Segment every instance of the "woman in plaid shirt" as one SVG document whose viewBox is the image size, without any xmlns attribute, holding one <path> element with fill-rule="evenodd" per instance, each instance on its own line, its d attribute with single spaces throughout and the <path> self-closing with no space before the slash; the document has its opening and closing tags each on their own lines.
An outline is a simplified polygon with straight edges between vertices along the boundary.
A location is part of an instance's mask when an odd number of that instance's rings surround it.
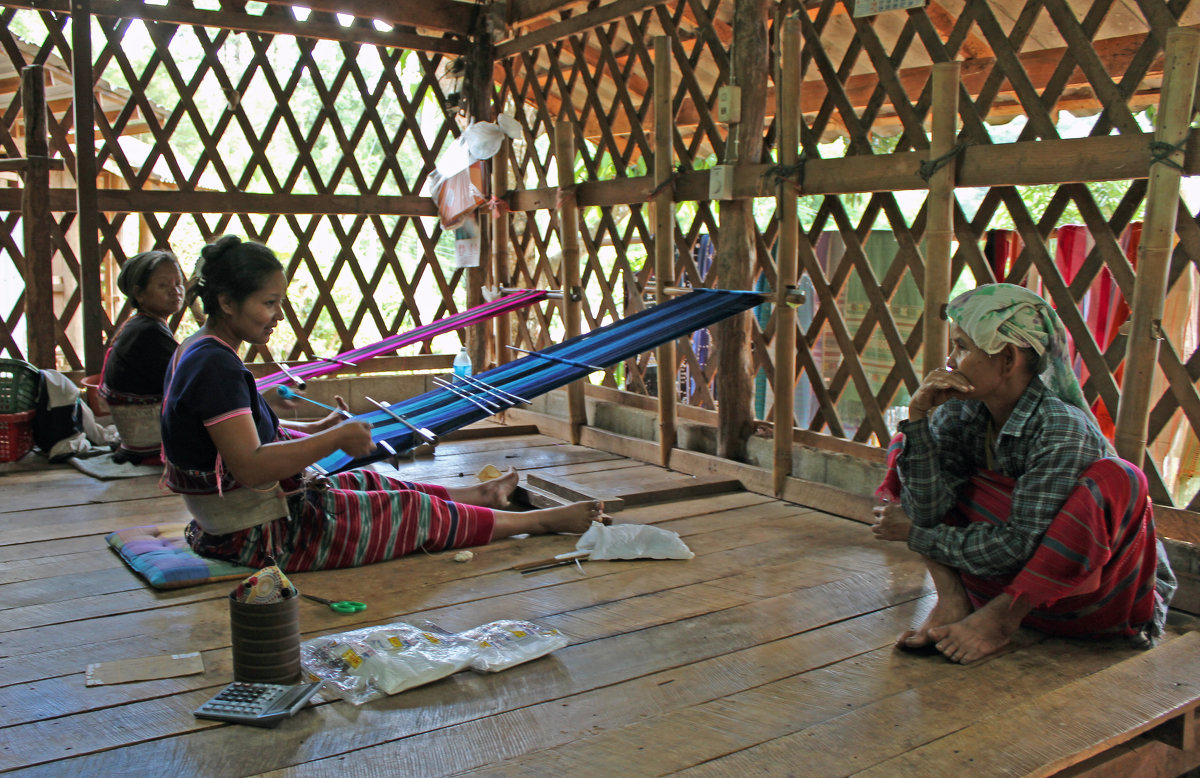
<svg viewBox="0 0 1200 778">
<path fill-rule="evenodd" d="M 1148 645 L 1161 631 L 1175 581 L 1155 532 L 1145 476 L 1136 466 L 1117 458 L 1096 424 L 1066 357 L 1066 333 L 1054 310 L 1038 295 L 1011 284 L 992 284 L 964 293 L 949 304 L 951 348 L 946 368 L 930 372 L 911 399 L 908 415 L 889 451 L 889 473 L 879 490 L 873 532 L 879 540 L 902 541 L 925 558 L 939 598 L 924 624 L 899 636 L 900 649 L 937 651 L 956 662 L 971 662 L 1001 649 L 1022 624 L 1056 635 L 1097 638 L 1133 637 Z"/>
</svg>

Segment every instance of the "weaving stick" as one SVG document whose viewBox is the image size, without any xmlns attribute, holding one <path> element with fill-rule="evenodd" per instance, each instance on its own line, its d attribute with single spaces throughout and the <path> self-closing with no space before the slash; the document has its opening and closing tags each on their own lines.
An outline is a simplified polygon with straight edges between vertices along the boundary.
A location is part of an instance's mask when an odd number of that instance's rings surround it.
<svg viewBox="0 0 1200 778">
<path fill-rule="evenodd" d="M 366 395 L 365 399 L 375 405 L 394 420 L 399 422 L 424 439 L 431 444 L 436 443 L 437 438 L 432 432 L 424 428 L 418 427 L 404 417 L 395 412 L 391 408 Z"/>
<path fill-rule="evenodd" d="M 590 371 L 597 371 L 604 370 L 605 368 L 563 358 L 557 357 L 539 352 L 530 351 L 509 345 L 509 349 L 535 357 L 589 370 Z"/>
<path fill-rule="evenodd" d="M 446 389 L 461 398 L 467 400 L 486 412 L 490 415 L 502 409 L 500 406 L 493 406 L 485 405 L 483 401 L 478 400 L 449 383 L 441 379 L 434 377 L 433 383 Z"/>
<path fill-rule="evenodd" d="M 460 379 L 483 390 L 496 395 L 503 399 L 517 402 L 529 405 L 530 401 L 492 385 L 469 376 L 459 376 Z"/>
<path fill-rule="evenodd" d="M 486 395 L 490 397 L 496 398 L 506 405 L 511 404 L 512 400 L 507 397 L 499 390 L 484 383 L 476 382 L 471 381 L 468 376 L 456 376 L 464 383 L 451 385 L 459 388 L 472 389 L 480 393 L 480 397 Z M 495 405 L 497 404 L 491 401 L 491 404 Z M 501 410 L 500 406 L 496 406 Z"/>
<path fill-rule="evenodd" d="M 356 363 L 335 357 L 324 356 L 319 358 L 319 361 L 323 361 L 332 362 L 343 366 L 356 367 Z"/>
<path fill-rule="evenodd" d="M 298 376 L 290 370 L 282 363 L 278 363 L 277 365 L 282 373 L 302 390 L 306 389 L 306 381 L 302 378 Z"/>
</svg>

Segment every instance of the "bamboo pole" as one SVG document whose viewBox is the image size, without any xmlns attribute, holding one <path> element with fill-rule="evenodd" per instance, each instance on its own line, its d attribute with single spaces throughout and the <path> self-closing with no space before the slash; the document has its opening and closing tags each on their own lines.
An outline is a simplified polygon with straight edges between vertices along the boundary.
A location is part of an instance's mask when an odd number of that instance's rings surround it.
<svg viewBox="0 0 1200 778">
<path fill-rule="evenodd" d="M 494 279 L 497 289 L 511 284 L 509 276 L 509 228 L 511 217 L 506 209 L 497 208 L 492 218 L 493 232 L 492 254 Z M 493 158 L 492 181 L 493 196 L 498 197 L 508 190 L 507 175 L 507 163 L 511 140 L 505 139 L 502 144 L 500 152 Z M 503 364 L 509 361 L 509 349 L 511 326 L 510 313 L 503 313 L 495 318 L 495 330 L 496 360 L 497 364 Z"/>
<path fill-rule="evenodd" d="M 796 347 L 796 313 L 791 304 L 790 294 L 798 283 L 798 238 L 799 224 L 796 193 L 791 182 L 781 179 L 777 189 L 777 207 L 781 215 L 778 249 L 774 313 L 775 317 L 775 364 L 773 488 L 776 496 L 782 496 L 788 477 L 792 473 Z M 780 72 L 779 164 L 786 169 L 794 168 L 798 159 L 800 100 L 800 63 L 801 25 L 795 17 L 784 20 Z"/>
<path fill-rule="evenodd" d="M 923 329 L 924 354 L 922 375 L 946 365 L 948 344 L 948 324 L 944 313 L 951 287 L 951 246 L 953 234 L 953 206 L 956 166 L 956 160 L 951 156 L 942 167 L 930 177 L 927 201 L 926 260 L 924 292 L 925 307 Z M 951 153 L 956 142 L 960 68 L 959 62 L 942 62 L 934 64 L 932 74 L 932 123 L 930 160 L 938 160 Z"/>
<path fill-rule="evenodd" d="M 92 60 L 90 0 L 71 0 L 70 7 L 71 18 L 73 98 L 76 167 L 75 171 L 78 239 L 78 252 L 82 306 L 83 354 L 85 371 L 89 374 L 99 373 L 103 364 L 104 350 L 103 312 L 100 284 L 99 217 L 97 195 L 97 166 L 95 144 L 95 102 L 94 89 L 95 77 Z"/>
<path fill-rule="evenodd" d="M 655 266 L 656 302 L 661 304 L 670 299 L 666 288 L 675 283 L 675 227 L 673 193 L 670 184 L 673 165 L 673 150 L 674 116 L 671 85 L 671 55 L 669 37 L 659 36 L 654 39 L 654 168 L 655 182 L 658 192 L 655 198 Z M 658 394 L 660 461 L 663 467 L 669 467 L 671 454 L 676 442 L 676 352 L 674 341 L 665 343 L 657 348 Z"/>
<path fill-rule="evenodd" d="M 22 68 L 21 94 L 25 128 L 25 164 L 23 177 L 22 218 L 24 237 L 24 261 L 25 305 L 28 361 L 40 368 L 56 368 L 55 337 L 57 326 L 53 307 L 52 264 L 54 251 L 49 224 L 51 220 L 47 112 L 45 96 L 45 69 L 41 64 Z"/>
<path fill-rule="evenodd" d="M 555 123 L 555 152 L 559 186 L 559 235 L 562 254 L 559 276 L 563 297 L 561 301 L 566 339 L 581 335 L 582 307 L 582 289 L 580 267 L 579 215 L 574 192 L 574 162 L 576 154 L 573 126 L 569 121 L 560 120 Z M 587 422 L 582 379 L 567 386 L 568 416 L 572 443 L 578 444 L 582 426 Z"/>
<path fill-rule="evenodd" d="M 1123 377 L 1115 427 L 1115 446 L 1120 457 L 1140 466 L 1145 459 L 1151 387 L 1158 355 L 1170 257 L 1175 241 L 1176 218 L 1179 209 L 1180 171 L 1165 162 L 1151 164 L 1146 199 L 1146 213 L 1134 287 Z M 1155 141 L 1174 146 L 1187 138 L 1192 117 L 1200 56 L 1200 31 L 1189 28 L 1175 28 L 1167 31 L 1164 72 Z M 1167 157 L 1173 163 L 1182 164 L 1184 153 L 1176 150 Z"/>
</svg>

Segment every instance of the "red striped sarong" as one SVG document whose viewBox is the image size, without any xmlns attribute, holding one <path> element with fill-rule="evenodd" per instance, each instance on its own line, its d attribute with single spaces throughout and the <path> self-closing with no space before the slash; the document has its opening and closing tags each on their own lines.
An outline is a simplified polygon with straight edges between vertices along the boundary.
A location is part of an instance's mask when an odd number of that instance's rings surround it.
<svg viewBox="0 0 1200 778">
<path fill-rule="evenodd" d="M 451 502 L 445 487 L 404 481 L 367 469 L 339 473 L 329 477 L 328 489 L 310 486 L 288 497 L 290 516 L 227 535 L 206 535 L 193 522 L 188 534 L 193 549 L 202 556 L 224 559 L 255 568 L 275 563 L 288 572 L 361 566 L 402 556 L 418 550 L 436 551 L 489 543 L 494 525 L 493 509 Z M 299 481 L 280 482 L 285 490 L 299 488 Z"/>
<path fill-rule="evenodd" d="M 989 578 L 960 571 L 961 580 L 976 609 L 1002 593 L 1032 601 L 1034 609 L 1021 624 L 1055 635 L 1100 638 L 1138 635 L 1155 621 L 1157 544 L 1146 479 L 1140 469 L 1123 460 L 1105 457 L 1086 468 L 1025 567 L 1012 576 Z M 1015 479 L 982 469 L 965 486 L 955 507 L 945 516 L 944 523 L 957 526 L 979 521 L 999 525 L 1008 521 Z M 891 498 L 901 492 L 896 464 L 901 446 L 895 439 L 889 450 L 887 476 L 875 494 Z"/>
</svg>

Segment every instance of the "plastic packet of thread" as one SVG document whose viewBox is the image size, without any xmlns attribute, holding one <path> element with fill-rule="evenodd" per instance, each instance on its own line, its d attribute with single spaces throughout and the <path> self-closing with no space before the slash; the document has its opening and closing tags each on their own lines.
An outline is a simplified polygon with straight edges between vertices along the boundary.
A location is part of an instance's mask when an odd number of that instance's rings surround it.
<svg viewBox="0 0 1200 778">
<path fill-rule="evenodd" d="M 405 623 L 393 623 L 310 639 L 300 645 L 302 669 L 314 680 L 324 680 L 328 689 L 347 701 L 357 705 L 435 681 L 467 667 L 473 659 L 473 647 L 452 635 L 419 628 Z"/>
<path fill-rule="evenodd" d="M 470 665 L 471 669 L 481 672 L 497 672 L 544 656 L 569 644 L 569 638 L 557 629 L 545 627 L 527 621 L 499 620 L 458 633 L 457 637 L 469 643 L 474 651 Z"/>
</svg>

